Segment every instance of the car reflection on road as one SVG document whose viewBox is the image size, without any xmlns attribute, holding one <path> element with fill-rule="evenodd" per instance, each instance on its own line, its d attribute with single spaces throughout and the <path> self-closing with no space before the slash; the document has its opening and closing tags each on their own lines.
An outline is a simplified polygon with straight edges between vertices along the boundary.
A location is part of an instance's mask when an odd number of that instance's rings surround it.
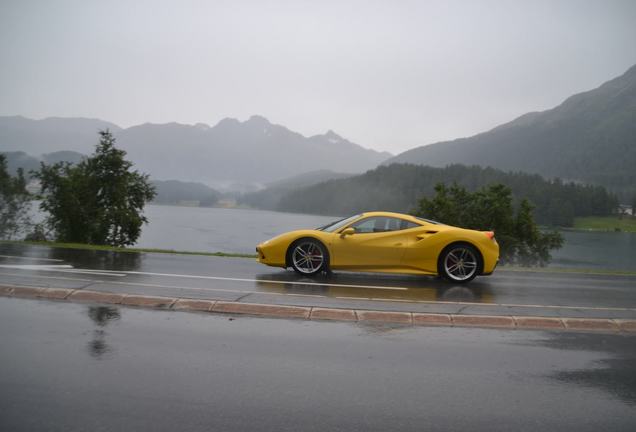
<svg viewBox="0 0 636 432">
<path fill-rule="evenodd" d="M 285 294 L 314 295 L 342 298 L 383 300 L 395 301 L 402 300 L 406 301 L 495 303 L 495 299 L 489 288 L 487 283 L 474 282 L 470 285 L 453 285 L 439 279 L 419 277 L 382 276 L 359 273 L 353 274 L 340 274 L 322 275 L 318 277 L 306 278 L 289 271 L 282 271 L 277 273 L 262 274 L 256 275 L 258 288 L 264 292 Z"/>
</svg>

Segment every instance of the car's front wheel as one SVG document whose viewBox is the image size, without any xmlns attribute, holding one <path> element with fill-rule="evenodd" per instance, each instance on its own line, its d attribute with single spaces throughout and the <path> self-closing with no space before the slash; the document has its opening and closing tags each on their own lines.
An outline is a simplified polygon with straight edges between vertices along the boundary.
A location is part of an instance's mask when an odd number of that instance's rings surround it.
<svg viewBox="0 0 636 432">
<path fill-rule="evenodd" d="M 443 250 L 440 256 L 438 264 L 438 273 L 447 280 L 458 283 L 465 283 L 470 281 L 476 277 L 479 272 L 481 256 L 478 251 L 474 246 L 467 244 L 456 244 L 449 246 Z"/>
<path fill-rule="evenodd" d="M 323 271 L 328 271 L 328 254 L 323 244 L 313 239 L 303 239 L 293 244 L 290 249 L 290 263 L 293 269 L 301 275 L 310 276 L 317 274 Z"/>
</svg>

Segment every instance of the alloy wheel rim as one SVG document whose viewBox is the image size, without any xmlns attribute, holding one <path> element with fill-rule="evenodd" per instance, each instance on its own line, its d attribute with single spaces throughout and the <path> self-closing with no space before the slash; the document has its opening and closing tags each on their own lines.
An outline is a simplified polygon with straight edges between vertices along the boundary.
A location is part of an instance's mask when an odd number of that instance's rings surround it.
<svg viewBox="0 0 636 432">
<path fill-rule="evenodd" d="M 293 262 L 296 269 L 303 273 L 308 274 L 314 273 L 322 266 L 324 259 L 323 252 L 319 246 L 312 242 L 305 242 L 307 243 L 302 243 L 296 246 L 293 252 L 292 257 Z"/>
<path fill-rule="evenodd" d="M 448 276 L 454 280 L 459 281 L 467 280 L 473 276 L 477 270 L 477 260 L 475 254 L 470 249 L 464 248 L 455 248 L 447 254 L 444 260 L 444 267 Z"/>
</svg>

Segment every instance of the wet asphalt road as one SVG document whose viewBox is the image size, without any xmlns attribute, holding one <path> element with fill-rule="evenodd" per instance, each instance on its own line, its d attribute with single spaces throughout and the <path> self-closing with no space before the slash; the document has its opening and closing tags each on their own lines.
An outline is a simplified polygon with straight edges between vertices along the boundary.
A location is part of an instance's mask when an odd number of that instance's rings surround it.
<svg viewBox="0 0 636 432">
<path fill-rule="evenodd" d="M 448 328 L 405 327 L 255 318 L 110 307 L 0 297 L 0 430 L 5 431 L 282 431 L 578 431 L 636 431 L 636 336 L 620 335 Z"/>
<path fill-rule="evenodd" d="M 512 271 L 497 271 L 491 277 L 480 277 L 466 285 L 456 285 L 430 277 L 421 277 L 342 273 L 312 279 L 299 276 L 291 271 L 263 266 L 252 259 L 160 254 L 139 254 L 61 249 L 15 244 L 0 244 L 0 284 L 54 287 L 140 294 L 307 306 L 463 314 L 492 314 L 600 318 L 636 318 L 636 276 L 595 275 Z"/>
</svg>

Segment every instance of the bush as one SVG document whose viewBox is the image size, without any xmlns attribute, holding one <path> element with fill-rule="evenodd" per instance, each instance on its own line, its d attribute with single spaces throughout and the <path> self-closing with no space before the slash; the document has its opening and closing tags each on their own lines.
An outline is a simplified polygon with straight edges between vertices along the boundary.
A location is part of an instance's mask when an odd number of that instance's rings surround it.
<svg viewBox="0 0 636 432">
<path fill-rule="evenodd" d="M 500 245 L 500 259 L 502 263 L 517 264 L 525 266 L 545 266 L 551 259 L 550 251 L 561 247 L 563 243 L 562 235 L 555 231 L 545 233 L 540 231 L 533 217 L 533 206 L 525 199 L 521 200 L 517 210 L 513 209 L 511 189 L 502 184 L 494 184 L 471 193 L 457 184 L 447 187 L 442 183 L 435 185 L 435 194 L 433 198 L 422 198 L 415 213 L 418 216 L 434 219 L 446 224 L 477 230 L 493 230 Z"/>
<path fill-rule="evenodd" d="M 6 155 L 0 154 L 0 239 L 13 239 L 20 233 L 25 231 L 31 224 L 29 213 L 31 196 L 26 189 L 26 181 L 22 169 L 18 169 L 16 177 L 10 176 L 7 169 Z"/>
<path fill-rule="evenodd" d="M 100 140 L 94 154 L 75 165 L 63 162 L 52 165 L 41 164 L 41 169 L 33 174 L 40 180 L 43 197 L 40 209 L 50 214 L 45 222 L 54 234 L 57 241 L 66 242 L 118 246 L 133 245 L 141 233 L 141 226 L 148 221 L 143 214 L 144 205 L 155 196 L 154 187 L 148 182 L 148 176 L 131 170 L 132 163 L 124 159 L 125 152 L 114 147 L 115 140 L 109 131 L 100 131 Z"/>
</svg>

